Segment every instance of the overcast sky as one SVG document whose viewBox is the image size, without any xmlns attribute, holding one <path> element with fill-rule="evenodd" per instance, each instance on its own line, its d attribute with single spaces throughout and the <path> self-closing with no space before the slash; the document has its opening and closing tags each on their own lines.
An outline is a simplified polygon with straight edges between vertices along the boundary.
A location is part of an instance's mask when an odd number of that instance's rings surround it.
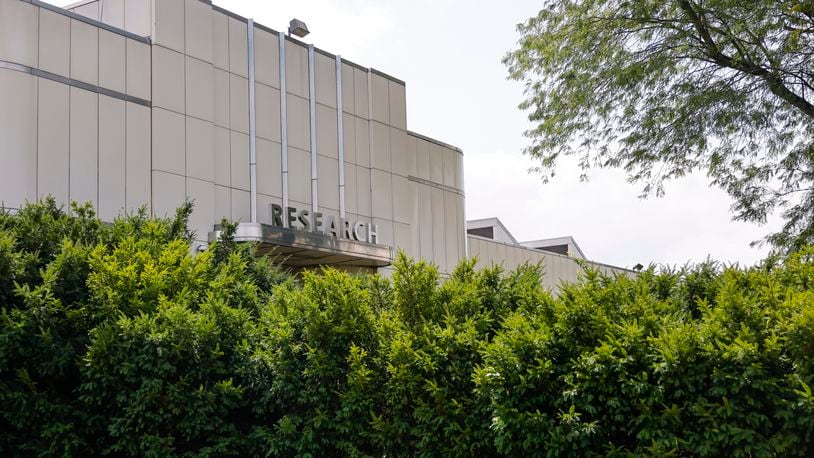
<svg viewBox="0 0 814 458">
<path fill-rule="evenodd" d="M 459 146 L 464 152 L 467 219 L 497 216 L 519 241 L 572 235 L 589 259 L 622 266 L 655 263 L 681 264 L 706 258 L 751 265 L 764 256 L 767 250 L 748 246 L 779 225 L 777 221 L 765 227 L 730 221 L 730 200 L 722 191 L 711 188 L 703 174 L 669 184 L 665 198 L 638 199 L 640 187 L 626 182 L 624 175 L 616 170 L 592 171 L 590 183 L 581 183 L 575 165 L 562 163 L 555 181 L 545 184 L 527 172 L 532 160 L 521 153 L 528 140 L 521 134 L 529 125 L 525 115 L 517 107 L 523 97 L 522 84 L 506 79 L 507 71 L 500 58 L 517 43 L 516 24 L 535 14 L 540 1 L 456 1 L 424 0 L 394 1 L 214 0 L 216 4 L 276 30 L 285 30 L 292 16 L 305 21 L 312 33 L 304 40 L 367 67 L 373 67 L 407 82 L 407 129 Z"/>
</svg>

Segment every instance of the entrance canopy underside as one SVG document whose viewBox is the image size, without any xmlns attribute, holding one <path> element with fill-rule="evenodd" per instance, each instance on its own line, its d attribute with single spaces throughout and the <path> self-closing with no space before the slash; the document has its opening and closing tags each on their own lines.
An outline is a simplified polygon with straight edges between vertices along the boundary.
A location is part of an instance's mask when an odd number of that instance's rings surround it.
<svg viewBox="0 0 814 458">
<path fill-rule="evenodd" d="M 258 244 L 258 254 L 278 255 L 285 266 L 304 267 L 325 265 L 380 267 L 391 265 L 393 258 L 393 251 L 391 247 L 335 237 L 315 232 L 285 228 L 263 224 L 251 223 L 239 223 L 234 239 L 238 242 L 254 242 Z M 214 231 L 209 233 L 209 241 L 213 242 L 219 238 L 221 233 L 220 227 L 216 226 Z"/>
</svg>

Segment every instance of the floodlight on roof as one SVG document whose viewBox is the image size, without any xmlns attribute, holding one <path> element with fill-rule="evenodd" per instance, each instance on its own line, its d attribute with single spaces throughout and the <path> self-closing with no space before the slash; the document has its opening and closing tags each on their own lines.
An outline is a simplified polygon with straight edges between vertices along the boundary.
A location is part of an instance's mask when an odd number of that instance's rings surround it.
<svg viewBox="0 0 814 458">
<path fill-rule="evenodd" d="M 298 19 L 294 18 L 290 22 L 288 31 L 289 35 L 294 35 L 301 38 L 304 37 L 310 33 L 308 29 L 306 24 L 302 21 Z"/>
</svg>

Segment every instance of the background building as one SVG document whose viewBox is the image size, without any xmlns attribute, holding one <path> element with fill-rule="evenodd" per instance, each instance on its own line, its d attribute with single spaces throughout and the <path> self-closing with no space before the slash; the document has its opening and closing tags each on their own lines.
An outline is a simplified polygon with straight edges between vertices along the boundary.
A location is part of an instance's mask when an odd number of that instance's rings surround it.
<svg viewBox="0 0 814 458">
<path fill-rule="evenodd" d="M 572 259 L 536 250 L 546 244 L 524 247 L 497 237 L 467 236 L 464 211 L 463 155 L 460 149 L 407 130 L 405 83 L 385 73 L 356 64 L 201 0 L 97 0 L 82 2 L 63 9 L 35 0 L 0 0 L 0 197 L 4 206 L 13 208 L 51 193 L 61 202 L 91 201 L 105 221 L 146 204 L 155 216 L 170 214 L 187 196 L 197 203 L 191 224 L 201 245 L 216 234 L 216 224 L 223 218 L 241 221 L 241 237 L 258 240 L 287 256 L 290 266 L 330 265 L 387 269 L 395 248 L 435 263 L 446 274 L 467 254 L 467 244 L 487 262 L 504 262 L 508 268 L 524 257 L 481 248 L 496 244 L 543 257 L 550 279 L 573 279 L 577 268 Z M 334 234 L 300 228 L 317 213 L 340 226 Z M 376 237 L 353 237 L 353 227 L 358 222 Z M 554 268 L 549 256 L 572 267 Z M 275 220 L 274 208 L 281 209 L 285 217 Z M 288 220 L 288 208 L 296 208 L 295 219 Z"/>
</svg>

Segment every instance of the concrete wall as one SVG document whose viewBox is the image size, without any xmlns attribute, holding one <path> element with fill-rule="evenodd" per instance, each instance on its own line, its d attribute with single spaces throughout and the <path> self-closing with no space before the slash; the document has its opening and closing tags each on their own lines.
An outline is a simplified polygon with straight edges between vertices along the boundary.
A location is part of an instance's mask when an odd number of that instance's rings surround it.
<svg viewBox="0 0 814 458">
<path fill-rule="evenodd" d="M 468 235 L 469 256 L 473 258 L 477 257 L 481 266 L 502 265 L 505 270 L 512 270 L 525 263 L 534 264 L 541 263 L 544 273 L 542 285 L 551 290 L 557 290 L 562 282 L 576 282 L 582 270 L 581 266 L 571 257 L 541 251 L 517 245 L 504 243 L 480 237 Z M 590 261 L 584 261 L 607 275 L 635 275 L 633 271 Z"/>
</svg>

